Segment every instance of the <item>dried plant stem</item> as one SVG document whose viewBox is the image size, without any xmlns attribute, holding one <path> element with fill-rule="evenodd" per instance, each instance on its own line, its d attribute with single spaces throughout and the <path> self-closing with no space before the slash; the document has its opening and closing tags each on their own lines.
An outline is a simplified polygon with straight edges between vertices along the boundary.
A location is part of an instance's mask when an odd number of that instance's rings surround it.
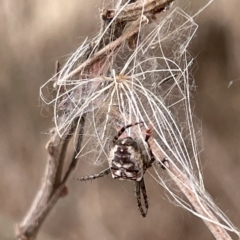
<svg viewBox="0 0 240 240">
<path fill-rule="evenodd" d="M 169 5 L 175 1 L 173 0 L 148 0 L 144 1 L 136 1 L 130 4 L 123 6 L 125 7 L 119 11 L 121 12 L 117 12 L 114 10 L 104 10 L 101 17 L 108 21 L 112 20 L 113 25 L 115 21 L 118 25 L 121 23 L 125 23 L 134 21 L 128 29 L 127 27 L 127 31 L 123 32 L 121 36 L 114 41 L 110 42 L 107 46 L 103 48 L 75 69 L 61 79 L 61 82 L 68 80 L 85 70 L 95 62 L 100 60 L 102 58 L 106 57 L 106 55 L 114 56 L 112 51 L 117 49 L 122 43 L 137 33 L 141 27 L 148 23 L 146 16 L 151 15 L 153 16 L 158 13 L 162 11 Z M 109 42 L 109 39 L 105 39 L 107 40 L 103 42 Z M 114 35 L 110 37 L 114 40 Z"/>
<path fill-rule="evenodd" d="M 116 17 L 116 21 L 119 22 L 129 21 L 133 21 L 139 18 L 139 16 L 143 15 L 143 14 L 148 16 L 149 14 L 152 15 L 153 15 L 160 12 L 165 9 L 165 7 L 171 4 L 175 0 L 147 0 L 143 1 L 137 1 L 134 3 L 130 4 L 125 7 L 121 11 Z M 111 11 L 111 15 L 114 15 L 113 10 L 108 10 Z"/>
<path fill-rule="evenodd" d="M 206 225 L 217 240 L 230 240 L 232 239 L 224 228 L 217 224 L 216 223 L 220 224 L 216 217 L 214 216 L 212 212 L 201 199 L 197 199 L 193 192 L 192 193 L 190 182 L 186 176 L 176 168 L 173 164 L 169 163 L 168 163 L 166 167 L 168 173 L 171 178 L 176 184 L 184 194 L 192 205 L 198 214 L 199 213 L 202 217 L 202 219 L 207 218 L 205 219 L 210 219 L 215 222 L 211 222 L 208 220 L 203 220 Z"/>
<path fill-rule="evenodd" d="M 204 202 L 194 194 L 191 186 L 191 182 L 186 175 L 177 168 L 174 164 L 169 161 L 165 164 L 161 162 L 166 158 L 163 153 L 156 143 L 155 137 L 151 137 L 148 142 L 154 155 L 158 161 L 163 164 L 167 171 L 170 177 L 189 201 L 196 211 L 201 217 L 208 228 L 217 240 L 230 240 L 232 239 L 227 232 L 221 225 L 217 219 L 212 212 Z M 134 119 L 125 115 L 124 117 L 116 110 L 112 109 L 110 113 L 115 120 L 116 126 L 117 126 L 120 122 L 123 126 L 127 119 Z M 134 135 L 139 136 L 139 128 L 132 127 L 132 131 Z M 144 137 L 146 133 L 146 128 L 141 126 L 141 132 Z M 118 132 L 118 127 L 115 128 Z"/>
<path fill-rule="evenodd" d="M 113 52 L 117 50 L 120 45 L 139 31 L 140 27 L 142 27 L 146 24 L 148 23 L 148 19 L 144 16 L 141 17 L 143 18 L 140 18 L 131 24 L 131 26 L 118 38 L 115 41 L 111 42 L 106 46 L 95 54 L 90 58 L 80 65 L 75 69 L 63 78 L 62 77 L 61 82 L 63 82 L 73 77 L 92 66 L 92 65 L 97 62 L 102 60 L 100 59 L 106 59 L 109 54 L 112 58 L 113 56 Z"/>
<path fill-rule="evenodd" d="M 69 128 L 64 132 L 63 136 L 59 136 L 59 132 L 55 129 L 52 130 L 50 140 L 46 146 L 48 154 L 46 169 L 42 184 L 32 205 L 29 211 L 23 220 L 18 226 L 16 233 L 19 240 L 28 239 L 26 240 L 35 239 L 40 228 L 45 219 L 59 198 L 66 193 L 66 182 L 77 164 L 77 155 L 81 150 L 82 137 L 84 129 L 86 113 L 81 116 L 75 116 L 72 120 Z M 102 17 L 106 22 L 105 27 L 111 29 L 109 25 L 123 23 L 123 28 L 116 32 L 116 36 L 110 36 L 104 29 L 100 31 L 101 38 L 99 42 L 106 43 L 93 49 L 88 45 L 91 52 L 85 59 L 81 61 L 80 65 L 61 78 L 56 80 L 59 85 L 72 78 L 78 75 L 77 79 L 81 79 L 81 74 L 87 73 L 91 76 L 105 76 L 109 69 L 121 45 L 125 43 L 128 39 L 139 33 L 142 27 L 148 24 L 150 18 L 163 10 L 175 0 L 146 0 L 144 1 L 131 1 L 131 4 L 120 5 L 120 9 L 116 10 L 104 10 Z M 182 172 L 170 161 L 166 163 L 166 168 L 169 175 L 199 214 L 216 239 L 221 240 L 226 240 L 231 239 L 225 229 L 223 228 L 214 214 L 205 203 L 192 192 L 191 183 L 187 176 Z M 76 148 L 67 171 L 63 175 L 63 167 L 67 148 L 70 140 L 78 127 L 79 129 Z M 115 119 L 116 127 L 125 123 L 127 119 L 134 120 L 134 117 L 123 116 L 116 110 L 111 109 L 111 111 L 106 111 Z M 163 153 L 156 143 L 155 139 L 152 136 L 149 140 L 149 144 L 156 158 L 161 162 L 165 157 Z M 136 126 L 132 131 L 137 135 L 139 130 Z M 146 128 L 142 127 L 142 133 L 145 134 Z"/>
<path fill-rule="evenodd" d="M 73 123 L 68 132 L 61 138 L 55 129 L 51 130 L 52 136 L 46 147 L 48 154 L 47 163 L 44 177 L 43 178 L 42 184 L 28 213 L 27 214 L 20 224 L 18 224 L 16 232 L 18 239 L 33 239 L 37 236 L 38 231 L 47 215 L 49 213 L 50 207 L 47 212 L 46 207 L 54 194 L 58 192 L 60 197 L 63 189 L 65 182 L 61 181 L 62 172 L 62 168 L 64 161 L 68 144 L 77 126 L 78 118 Z"/>
<path fill-rule="evenodd" d="M 77 117 L 74 119 L 68 130 L 64 134 L 63 136 L 60 136 L 56 129 L 52 129 L 50 140 L 46 146 L 48 154 L 46 169 L 41 186 L 29 211 L 22 221 L 22 222 L 17 225 L 16 235 L 19 240 L 28 239 L 35 239 L 40 228 L 45 219 L 59 198 L 66 193 L 66 189 L 65 184 L 67 180 L 77 163 L 76 154 L 80 151 L 81 147 L 82 135 L 84 126 L 85 116 L 81 116 L 81 118 Z M 119 32 L 119 37 L 115 38 L 113 36 L 114 41 L 107 39 L 104 41 L 110 43 L 100 49 L 92 56 L 88 58 L 73 71 L 63 79 L 59 79 L 61 81 L 67 80 L 86 70 L 93 76 L 99 74 L 101 67 L 101 73 L 104 76 L 110 67 L 112 62 L 108 60 L 109 55 L 113 60 L 119 46 L 135 34 L 138 33 L 142 26 L 148 24 L 148 18 L 142 15 L 142 12 L 138 12 L 138 16 L 136 17 L 135 21 L 130 24 Z M 77 127 L 79 127 L 80 131 L 77 146 L 70 165 L 64 177 L 62 173 L 67 147 L 69 142 Z M 102 34 L 102 39 L 107 38 L 110 36 Z M 158 1 L 164 3 L 168 4 L 168 1 Z M 57 73 L 54 78 L 58 77 Z M 101 66 L 102 63 L 106 66 Z M 131 4 L 133 8 L 135 6 Z"/>
</svg>

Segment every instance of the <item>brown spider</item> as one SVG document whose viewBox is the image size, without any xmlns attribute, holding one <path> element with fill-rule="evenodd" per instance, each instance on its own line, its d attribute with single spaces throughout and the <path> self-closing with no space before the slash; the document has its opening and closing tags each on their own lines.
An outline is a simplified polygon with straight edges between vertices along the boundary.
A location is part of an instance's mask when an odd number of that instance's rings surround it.
<svg viewBox="0 0 240 240">
<path fill-rule="evenodd" d="M 149 144 L 148 141 L 151 135 L 151 130 L 147 130 L 146 133 L 145 142 L 147 143 L 149 151 L 149 155 L 142 150 L 139 143 L 131 137 L 129 137 L 118 139 L 124 132 L 128 128 L 142 123 L 144 122 L 139 122 L 134 124 L 130 124 L 121 128 L 117 135 L 113 138 L 113 147 L 110 151 L 109 157 L 108 159 L 109 167 L 101 172 L 100 173 L 78 178 L 78 180 L 83 181 L 92 180 L 97 178 L 102 177 L 111 173 L 114 179 L 127 180 L 131 180 L 135 181 L 135 188 L 138 207 L 143 217 L 146 217 L 149 205 L 148 204 L 147 194 L 146 190 L 143 176 L 147 169 L 152 166 L 152 162 L 156 161 Z M 141 192 L 144 200 L 145 210 L 143 208 L 141 200 Z"/>
</svg>

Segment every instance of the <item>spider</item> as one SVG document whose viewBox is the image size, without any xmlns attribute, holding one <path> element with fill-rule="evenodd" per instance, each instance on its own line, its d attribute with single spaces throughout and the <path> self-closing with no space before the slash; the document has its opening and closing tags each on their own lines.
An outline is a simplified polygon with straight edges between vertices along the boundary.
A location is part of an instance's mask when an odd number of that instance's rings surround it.
<svg viewBox="0 0 240 240">
<path fill-rule="evenodd" d="M 138 207 L 142 216 L 146 217 L 149 205 L 143 176 L 147 169 L 151 167 L 155 159 L 149 144 L 148 141 L 151 135 L 151 131 L 149 128 L 146 132 L 145 141 L 148 146 L 148 154 L 142 150 L 140 144 L 136 140 L 131 137 L 119 138 L 123 133 L 126 129 L 144 122 L 138 122 L 136 123 L 127 125 L 121 128 L 117 135 L 113 139 L 113 146 L 109 154 L 108 161 L 109 167 L 97 174 L 92 175 L 79 178 L 76 180 L 84 181 L 91 180 L 102 177 L 111 173 L 114 179 L 126 180 L 130 180 L 135 181 L 135 190 L 137 202 Z M 144 202 L 145 209 L 143 208 L 141 200 L 141 193 L 143 198 Z"/>
</svg>

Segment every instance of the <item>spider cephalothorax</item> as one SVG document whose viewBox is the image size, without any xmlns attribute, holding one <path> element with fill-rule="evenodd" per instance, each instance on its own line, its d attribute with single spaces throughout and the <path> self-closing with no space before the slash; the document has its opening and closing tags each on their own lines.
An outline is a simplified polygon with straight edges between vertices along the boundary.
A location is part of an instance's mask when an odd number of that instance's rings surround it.
<svg viewBox="0 0 240 240">
<path fill-rule="evenodd" d="M 149 145 L 148 141 L 151 135 L 151 131 L 149 129 L 146 133 L 145 142 L 147 143 L 148 153 L 142 148 L 141 144 L 136 140 L 131 137 L 119 138 L 127 128 L 143 123 L 139 122 L 137 123 L 128 125 L 123 127 L 113 139 L 113 146 L 109 154 L 108 161 L 109 167 L 98 174 L 82 177 L 79 180 L 83 181 L 96 179 L 97 178 L 102 177 L 111 173 L 113 178 L 123 180 L 131 180 L 135 181 L 135 185 L 137 202 L 140 212 L 144 218 L 147 214 L 148 208 L 148 203 L 146 190 L 143 176 L 146 170 L 150 167 L 155 160 L 154 156 Z M 144 200 L 145 210 L 143 209 L 141 201 L 141 192 Z"/>
</svg>

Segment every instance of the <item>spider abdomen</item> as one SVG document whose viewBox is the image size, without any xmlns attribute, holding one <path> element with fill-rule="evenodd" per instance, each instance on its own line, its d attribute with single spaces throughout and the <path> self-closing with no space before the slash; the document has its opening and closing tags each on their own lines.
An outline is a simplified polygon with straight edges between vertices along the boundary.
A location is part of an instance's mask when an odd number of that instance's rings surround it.
<svg viewBox="0 0 240 240">
<path fill-rule="evenodd" d="M 127 138 L 117 140 L 114 147 L 111 149 L 108 161 L 109 161 L 109 165 L 112 175 L 112 177 L 117 179 L 124 180 L 130 180 L 139 181 L 142 179 L 143 173 L 143 161 L 141 149 L 139 148 L 137 143 L 131 137 L 127 137 Z"/>
</svg>

